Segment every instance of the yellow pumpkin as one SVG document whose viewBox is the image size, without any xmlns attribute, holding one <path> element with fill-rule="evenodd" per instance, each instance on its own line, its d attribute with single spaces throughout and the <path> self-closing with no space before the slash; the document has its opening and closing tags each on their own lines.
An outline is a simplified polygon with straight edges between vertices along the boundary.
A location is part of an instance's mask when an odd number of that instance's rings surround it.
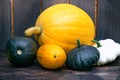
<svg viewBox="0 0 120 80">
<path fill-rule="evenodd" d="M 86 44 L 90 45 L 92 44 L 91 40 L 93 40 L 95 36 L 95 29 L 94 24 L 91 18 L 85 11 L 80 8 L 76 6 L 71 4 L 61 3 L 59 4 L 57 4 L 50 7 L 45 10 L 39 15 L 37 19 L 34 27 L 29 28 L 25 31 L 25 35 L 30 36 L 34 34 L 37 41 L 40 45 L 47 44 L 49 43 L 56 44 L 62 47 L 66 52 L 67 53 L 76 46 L 76 40 L 80 38 L 81 44 Z"/>
</svg>

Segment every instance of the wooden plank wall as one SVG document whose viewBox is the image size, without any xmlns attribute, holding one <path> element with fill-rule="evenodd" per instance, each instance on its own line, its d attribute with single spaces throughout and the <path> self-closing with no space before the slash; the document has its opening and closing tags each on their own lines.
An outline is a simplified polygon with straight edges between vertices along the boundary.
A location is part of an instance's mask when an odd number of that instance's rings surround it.
<svg viewBox="0 0 120 80">
<path fill-rule="evenodd" d="M 98 19 L 97 34 L 97 39 L 101 39 L 110 38 L 114 39 L 115 41 L 120 43 L 120 15 L 119 17 L 120 13 L 120 7 L 119 9 L 120 5 L 120 0 L 99 0 L 98 3 L 99 3 L 98 6 Z"/>
<path fill-rule="evenodd" d="M 0 49 L 4 49 L 4 46 L 6 42 L 10 37 L 11 36 L 11 32 L 10 19 L 10 7 L 9 0 L 0 0 Z"/>
<path fill-rule="evenodd" d="M 68 3 L 73 4 L 79 7 L 80 7 L 88 13 L 91 17 L 95 23 L 97 31 L 96 32 L 96 39 L 100 39 L 111 38 L 120 43 L 120 35 L 119 37 L 120 31 L 120 11 L 120 7 L 119 9 L 120 4 L 120 0 L 0 0 L 0 50 L 5 49 L 5 45 L 8 39 L 9 39 L 15 36 L 23 36 L 24 34 L 24 30 L 31 26 L 33 26 L 37 17 L 40 13 L 41 12 L 48 7 L 55 4 L 60 3 Z M 13 8 L 10 6 L 12 1 L 13 2 L 15 3 L 12 3 L 13 7 L 14 10 L 12 12 L 11 8 Z M 99 6 L 98 7 L 98 8 L 95 7 Z"/>
</svg>

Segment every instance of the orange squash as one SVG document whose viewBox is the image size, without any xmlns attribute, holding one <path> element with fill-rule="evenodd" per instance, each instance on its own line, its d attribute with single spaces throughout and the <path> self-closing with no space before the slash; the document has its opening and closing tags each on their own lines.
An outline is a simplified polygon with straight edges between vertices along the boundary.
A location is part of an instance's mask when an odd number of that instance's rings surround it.
<svg viewBox="0 0 120 80">
<path fill-rule="evenodd" d="M 50 69 L 57 69 L 63 66 L 66 61 L 66 55 L 64 49 L 57 45 L 53 44 L 46 44 L 44 45 L 43 45 L 38 49 L 37 54 L 37 59 L 39 63 L 43 68 Z"/>
<path fill-rule="evenodd" d="M 85 11 L 78 7 L 71 4 L 61 3 L 62 4 L 57 4 L 50 7 L 45 10 L 39 15 L 37 19 L 34 27 L 29 28 L 25 31 L 25 35 L 30 36 L 34 34 L 35 34 L 35 38 L 40 45 L 47 44 L 49 43 L 56 44 L 62 47 L 65 51 L 67 53 L 76 46 L 76 40 L 79 39 L 81 40 L 81 44 L 86 44 L 90 45 L 92 44 L 91 40 L 93 40 L 95 36 L 95 29 L 94 24 L 91 18 Z"/>
</svg>

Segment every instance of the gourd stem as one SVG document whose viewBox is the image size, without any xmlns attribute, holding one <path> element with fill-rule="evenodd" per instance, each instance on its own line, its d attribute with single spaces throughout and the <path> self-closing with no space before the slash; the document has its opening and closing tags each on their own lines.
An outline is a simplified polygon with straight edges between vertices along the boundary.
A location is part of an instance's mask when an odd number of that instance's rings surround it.
<svg viewBox="0 0 120 80">
<path fill-rule="evenodd" d="M 98 48 L 102 46 L 101 45 L 100 42 L 96 40 L 92 40 L 92 42 L 96 43 Z"/>
<path fill-rule="evenodd" d="M 81 47 L 80 40 L 77 40 L 77 47 L 80 48 Z"/>
<path fill-rule="evenodd" d="M 31 36 L 35 34 L 36 34 L 36 35 L 41 33 L 42 30 L 40 26 L 34 26 L 32 27 L 31 27 L 26 30 L 25 29 L 24 35 L 27 36 Z"/>
</svg>

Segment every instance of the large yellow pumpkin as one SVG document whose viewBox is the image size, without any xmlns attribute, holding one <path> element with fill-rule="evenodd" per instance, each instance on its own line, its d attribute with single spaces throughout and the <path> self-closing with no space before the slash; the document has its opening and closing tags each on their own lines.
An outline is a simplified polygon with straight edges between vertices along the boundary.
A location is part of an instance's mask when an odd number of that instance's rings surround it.
<svg viewBox="0 0 120 80">
<path fill-rule="evenodd" d="M 43 11 L 38 17 L 35 24 L 35 27 L 32 27 L 26 30 L 25 33 L 28 36 L 30 36 L 34 34 L 36 35 L 35 37 L 37 41 L 40 45 L 47 44 L 49 43 L 56 44 L 62 47 L 66 52 L 67 53 L 76 46 L 76 40 L 80 38 L 81 44 L 86 44 L 90 45 L 92 44 L 91 40 L 93 40 L 95 36 L 95 29 L 94 24 L 91 18 L 85 11 L 78 7 L 71 4 L 61 3 L 62 4 L 57 4 L 50 7 Z"/>
</svg>

